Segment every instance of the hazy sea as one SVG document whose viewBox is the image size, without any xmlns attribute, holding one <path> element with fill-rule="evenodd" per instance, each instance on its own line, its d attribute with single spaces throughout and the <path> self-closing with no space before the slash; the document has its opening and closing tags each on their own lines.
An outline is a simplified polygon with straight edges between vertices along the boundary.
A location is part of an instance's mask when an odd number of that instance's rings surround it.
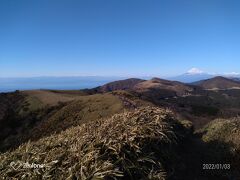
<svg viewBox="0 0 240 180">
<path fill-rule="evenodd" d="M 109 82 L 117 80 L 124 79 L 125 78 L 113 77 L 100 77 L 90 76 L 88 77 L 44 77 L 24 78 L 0 78 L 0 92 L 11 92 L 17 90 L 27 90 L 42 89 L 63 90 L 75 90 L 89 88 L 93 88 L 99 86 L 100 86 Z"/>
</svg>

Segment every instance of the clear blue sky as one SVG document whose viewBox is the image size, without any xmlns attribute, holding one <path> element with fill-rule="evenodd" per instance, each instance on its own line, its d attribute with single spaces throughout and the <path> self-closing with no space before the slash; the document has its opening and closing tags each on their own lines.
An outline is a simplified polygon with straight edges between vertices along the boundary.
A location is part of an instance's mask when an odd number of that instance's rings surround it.
<svg viewBox="0 0 240 180">
<path fill-rule="evenodd" d="M 206 72 L 240 72 L 240 1 L 234 0 L 119 0 L 0 0 L 0 77 L 41 76 L 97 75 L 106 76 L 137 76 L 150 75 L 169 76 L 183 73 L 194 66 Z"/>
</svg>

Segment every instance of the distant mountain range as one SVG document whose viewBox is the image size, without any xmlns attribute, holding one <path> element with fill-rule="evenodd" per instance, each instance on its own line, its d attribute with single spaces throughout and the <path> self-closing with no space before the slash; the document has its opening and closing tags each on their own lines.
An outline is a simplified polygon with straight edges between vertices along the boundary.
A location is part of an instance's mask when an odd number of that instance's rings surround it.
<svg viewBox="0 0 240 180">
<path fill-rule="evenodd" d="M 214 75 L 200 72 L 194 73 L 189 72 L 178 76 L 167 78 L 165 80 L 157 78 L 153 79 L 153 77 L 132 78 L 128 79 L 126 84 L 126 77 L 118 77 L 90 76 L 68 77 L 46 77 L 12 78 L 0 78 L 0 92 L 8 92 L 18 90 L 22 90 L 45 89 L 68 90 L 86 89 L 95 88 L 96 91 L 101 92 L 105 92 L 111 90 L 112 92 L 115 88 L 124 90 L 131 88 L 137 84 L 143 81 L 143 86 L 150 85 L 156 86 L 156 81 L 163 81 L 160 83 L 168 83 L 165 81 L 176 81 L 184 83 L 191 83 L 213 78 L 216 76 Z M 240 77 L 223 76 L 236 81 L 240 81 Z M 101 86 L 101 89 L 97 88 L 96 87 L 100 86 Z"/>
<path fill-rule="evenodd" d="M 226 77 L 224 78 L 232 79 L 236 81 L 240 81 L 240 77 L 237 75 L 220 74 L 216 74 L 200 73 L 185 73 L 183 74 L 178 76 L 167 78 L 170 80 L 178 81 L 186 83 L 192 83 L 198 81 L 209 79 L 219 76 Z"/>
<path fill-rule="evenodd" d="M 211 78 L 193 82 L 191 83 L 185 83 L 177 81 L 173 81 L 157 78 L 153 78 L 149 80 L 146 80 L 133 78 L 122 80 L 111 82 L 99 87 L 95 88 L 94 87 L 95 92 L 99 92 L 103 93 L 108 92 L 119 90 L 132 90 L 138 92 L 142 92 L 140 93 L 151 91 L 149 92 L 163 91 L 167 91 L 177 95 L 183 95 L 194 90 L 194 88 L 198 87 L 204 89 L 229 89 L 240 88 L 240 82 L 238 78 L 228 78 L 220 76 L 218 76 Z"/>
</svg>

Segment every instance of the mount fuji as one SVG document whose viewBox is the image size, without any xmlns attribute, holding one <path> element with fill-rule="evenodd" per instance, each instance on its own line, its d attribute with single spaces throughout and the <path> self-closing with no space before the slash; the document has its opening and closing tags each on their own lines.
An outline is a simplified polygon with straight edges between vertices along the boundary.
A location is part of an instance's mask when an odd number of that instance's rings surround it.
<svg viewBox="0 0 240 180">
<path fill-rule="evenodd" d="M 171 80 L 178 81 L 186 83 L 190 83 L 206 79 L 209 79 L 214 77 L 214 75 L 206 73 L 205 73 L 202 71 L 196 68 L 193 68 L 191 69 L 185 73 L 181 75 L 169 78 Z"/>
</svg>

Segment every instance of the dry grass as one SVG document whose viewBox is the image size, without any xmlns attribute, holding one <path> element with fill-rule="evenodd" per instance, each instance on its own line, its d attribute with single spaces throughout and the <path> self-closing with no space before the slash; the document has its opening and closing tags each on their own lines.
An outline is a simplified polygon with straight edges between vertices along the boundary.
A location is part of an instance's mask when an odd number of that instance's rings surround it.
<svg viewBox="0 0 240 180">
<path fill-rule="evenodd" d="M 52 134 L 57 131 L 57 133 L 70 127 L 80 125 L 89 121 L 90 122 L 97 119 L 109 117 L 116 113 L 123 112 L 124 108 L 121 100 L 115 96 L 108 94 L 95 94 L 97 95 L 83 96 L 78 100 L 71 102 L 59 110 L 51 116 L 42 120 L 41 122 L 28 133 L 31 138 L 29 139 L 35 139 Z"/>
<path fill-rule="evenodd" d="M 116 96 L 109 94 L 97 94 L 95 95 L 83 96 L 77 100 L 66 103 L 62 103 L 57 106 L 46 106 L 45 108 L 41 108 L 40 103 L 36 99 L 31 96 L 27 96 L 16 109 L 18 109 L 15 116 L 3 119 L 2 122 L 1 136 L 3 137 L 0 142 L 0 150 L 5 151 L 9 149 L 13 149 L 17 147 L 21 144 L 28 141 L 28 140 L 35 141 L 43 137 L 58 133 L 71 127 L 75 126 L 101 118 L 111 117 L 113 114 L 123 112 L 125 107 L 122 101 Z M 8 123 L 4 127 L 4 123 Z M 10 113 L 13 115 L 15 113 Z"/>
<path fill-rule="evenodd" d="M 193 89 L 193 88 L 183 83 L 182 83 L 175 81 L 170 81 L 162 79 L 157 78 L 153 78 L 153 79 L 139 83 L 135 86 L 135 90 L 138 92 L 143 92 L 148 91 L 153 89 L 162 90 L 168 90 L 172 92 L 174 92 L 178 95 L 183 95 L 192 91 Z"/>
<path fill-rule="evenodd" d="M 240 165 L 240 118 L 233 118 L 231 119 L 218 119 L 211 122 L 198 132 L 203 134 L 202 139 L 207 145 L 207 159 L 213 163 L 213 162 L 222 163 L 230 163 L 231 165 L 231 173 L 240 178 L 240 171 L 239 173 Z"/>
<path fill-rule="evenodd" d="M 217 77 L 216 77 L 209 79 L 200 81 L 195 83 L 197 85 L 205 89 L 212 90 L 219 90 L 223 89 L 221 90 L 228 89 L 238 89 L 240 87 L 240 83 L 238 81 L 234 81 L 234 80 L 219 76 Z"/>
<path fill-rule="evenodd" d="M 30 98 L 35 98 L 39 100 L 42 104 L 47 105 L 54 106 L 58 104 L 60 102 L 67 102 L 80 99 L 84 94 L 79 91 L 79 93 L 72 91 L 60 91 L 36 90 L 31 90 L 27 91 L 22 91 L 23 94 L 32 97 Z"/>
<path fill-rule="evenodd" d="M 8 152 L 0 155 L 0 176 L 4 179 L 73 179 L 165 179 L 169 172 L 168 165 L 174 170 L 170 162 L 174 162 L 174 147 L 183 137 L 182 130 L 184 129 L 179 122 L 175 120 L 170 111 L 152 107 L 144 107 L 131 112 L 126 112 L 121 114 L 117 114 L 107 119 L 102 119 L 87 123 L 80 126 L 71 128 L 59 134 L 50 136 L 42 139 L 36 142 L 30 142 L 21 146 L 13 152 Z M 8 165 L 13 161 L 19 161 L 40 164 L 46 164 L 49 166 L 40 170 L 26 169 L 21 169 L 15 170 Z"/>
<path fill-rule="evenodd" d="M 234 118 L 230 119 L 218 119 L 211 122 L 200 131 L 205 131 L 203 138 L 204 141 L 207 142 L 215 140 L 221 140 L 225 142 L 231 142 L 233 143 L 240 148 L 240 119 L 238 118 Z"/>
</svg>

